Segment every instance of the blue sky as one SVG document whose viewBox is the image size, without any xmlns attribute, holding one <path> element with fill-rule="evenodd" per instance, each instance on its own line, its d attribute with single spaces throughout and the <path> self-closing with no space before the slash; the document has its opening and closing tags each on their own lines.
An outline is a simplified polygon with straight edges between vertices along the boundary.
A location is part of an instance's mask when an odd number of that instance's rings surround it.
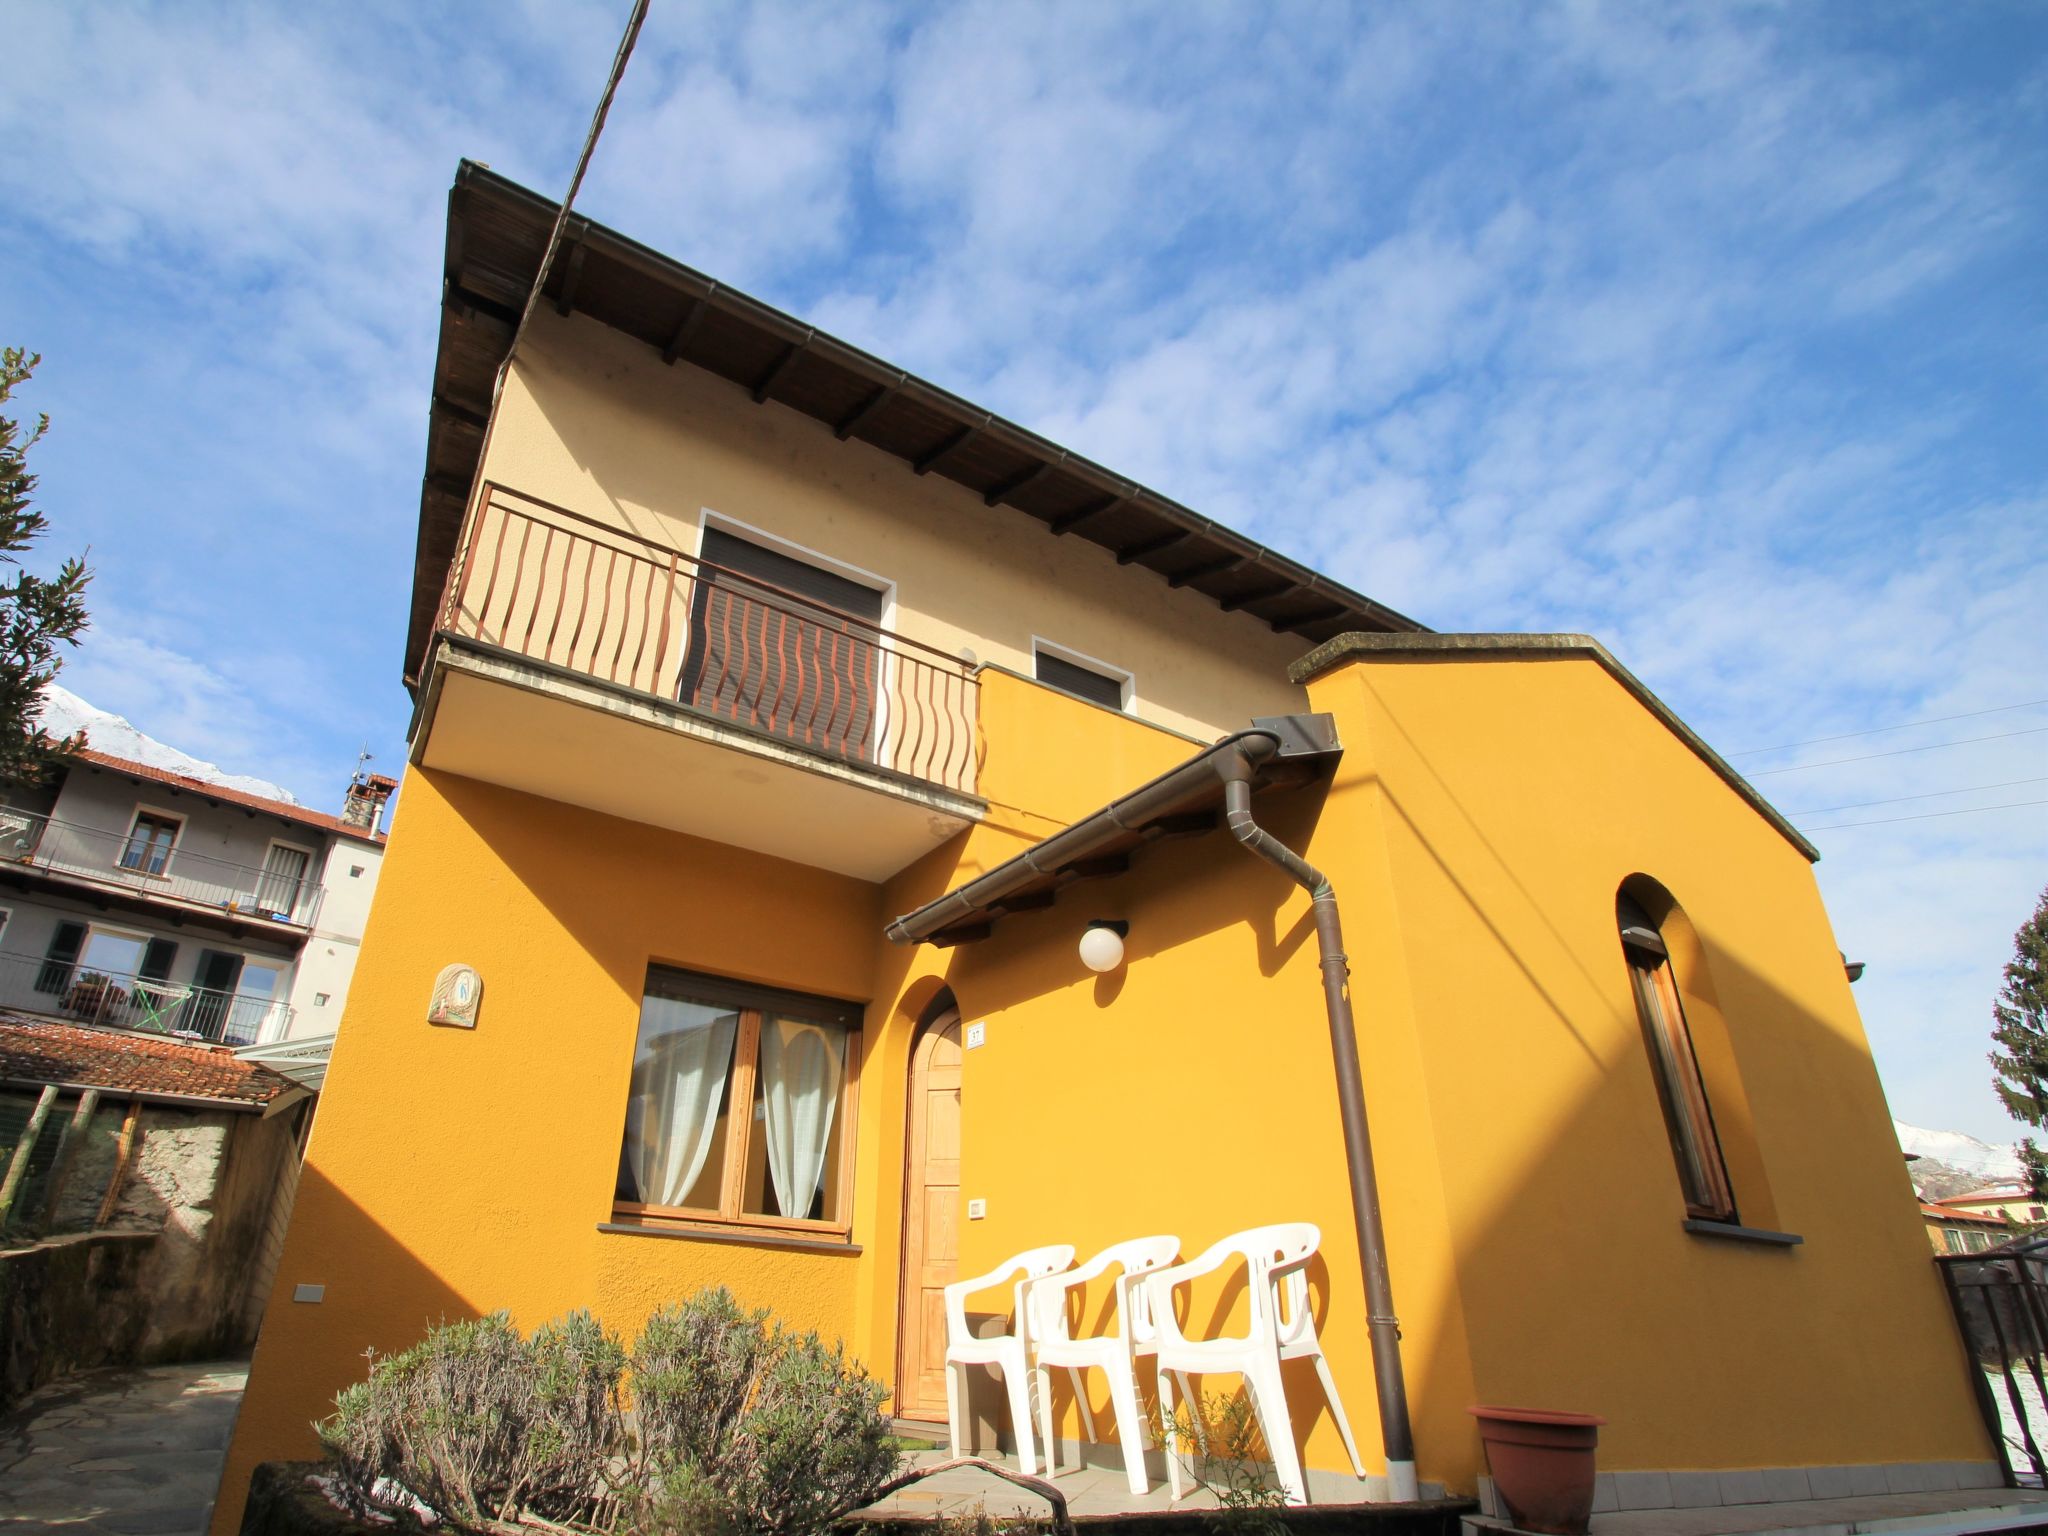
<svg viewBox="0 0 2048 1536">
<path fill-rule="evenodd" d="M 2048 805 L 2048 772 L 2048 12 L 2037 5 L 1025 5 L 655 4 L 581 205 L 585 212 L 1149 482 L 1439 628 L 1591 631 L 1814 833 L 1839 939 L 1872 969 L 1857 990 L 1897 1114 L 1919 1123 L 2009 1138 L 1983 1067 L 1989 1004 L 2013 932 L 2048 879 Z M 331 804 L 362 742 L 395 769 L 409 711 L 398 677 L 434 338 L 446 188 L 463 154 L 558 196 L 627 9 L 623 3 L 260 7 L 26 4 L 12 9 L 0 137 L 0 335 L 46 354 L 29 403 L 55 418 L 37 462 L 58 548 L 92 547 L 96 626 L 64 681 L 175 745 Z M 1771 753 L 1749 750 L 1997 708 L 2000 712 Z"/>
</svg>

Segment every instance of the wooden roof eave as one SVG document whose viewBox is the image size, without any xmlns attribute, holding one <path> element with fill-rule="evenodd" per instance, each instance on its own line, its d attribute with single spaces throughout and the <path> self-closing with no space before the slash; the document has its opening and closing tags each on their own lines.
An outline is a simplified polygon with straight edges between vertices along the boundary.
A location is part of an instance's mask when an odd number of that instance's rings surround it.
<svg viewBox="0 0 2048 1536">
<path fill-rule="evenodd" d="M 1073 532 L 1171 581 L 1188 573 L 1167 555 L 1192 543 L 1202 546 L 1201 563 L 1215 568 L 1178 585 L 1230 575 L 1257 585 L 1209 597 L 1228 611 L 1247 611 L 1277 631 L 1326 640 L 1345 630 L 1424 631 L 1424 626 L 1163 495 L 957 396 L 602 225 L 574 216 L 563 236 L 575 257 L 555 263 L 549 292 L 558 310 L 592 298 L 604 285 L 603 262 L 617 263 L 684 300 L 681 324 L 618 326 L 656 348 L 668 362 L 684 359 L 711 314 L 737 322 L 780 348 L 765 372 L 737 382 L 761 402 L 775 385 L 808 367 L 831 367 L 870 386 L 861 406 L 829 424 L 839 436 L 869 438 L 874 426 L 903 403 L 944 419 L 945 434 L 905 460 L 921 473 L 941 474 L 997 507 L 1028 486 L 1068 483 L 1091 499 L 1074 513 L 1033 519 L 1057 534 Z M 554 202 L 466 160 L 451 191 L 443 303 L 462 305 L 492 321 L 503 304 L 466 280 L 472 244 L 463 227 L 484 197 L 535 225 L 534 266 L 557 208 Z M 439 551 L 459 537 L 460 511 L 451 530 L 428 529 L 451 514 L 428 506 L 434 484 L 474 480 L 476 466 L 434 461 L 430 450 L 418 545 L 405 681 L 416 687 L 447 563 Z M 490 396 L 491 379 L 468 379 L 455 389 L 445 335 L 437 356 L 430 442 L 448 447 L 440 427 L 470 424 L 460 397 Z M 993 484 L 978 484 L 956 472 L 968 444 L 997 446 L 1022 462 Z M 1122 547 L 1091 536 L 1087 524 L 1111 513 L 1137 513 L 1166 526 Z M 495 374 L 510 340 L 468 348 L 475 367 Z"/>
</svg>

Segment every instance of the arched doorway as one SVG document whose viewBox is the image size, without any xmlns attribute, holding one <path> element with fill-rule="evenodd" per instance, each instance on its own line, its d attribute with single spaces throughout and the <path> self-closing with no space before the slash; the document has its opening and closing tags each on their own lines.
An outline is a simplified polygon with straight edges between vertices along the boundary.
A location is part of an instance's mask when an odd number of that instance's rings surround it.
<svg viewBox="0 0 2048 1536">
<path fill-rule="evenodd" d="M 946 1419 L 944 1287 L 957 1277 L 962 1057 L 960 1013 L 950 993 L 942 992 L 934 1001 L 912 1049 L 907 1101 L 905 1196 L 899 1314 L 897 1412 L 902 1418 L 941 1423 Z"/>
</svg>

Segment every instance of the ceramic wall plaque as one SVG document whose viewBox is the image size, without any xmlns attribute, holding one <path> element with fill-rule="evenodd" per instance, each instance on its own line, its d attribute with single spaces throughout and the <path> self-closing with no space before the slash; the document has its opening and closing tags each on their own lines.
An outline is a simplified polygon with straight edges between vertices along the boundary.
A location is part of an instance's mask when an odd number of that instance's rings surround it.
<svg viewBox="0 0 2048 1536">
<path fill-rule="evenodd" d="M 466 1028 L 475 1028 L 482 990 L 481 978 L 474 968 L 466 964 L 452 963 L 441 970 L 434 985 L 428 1015 L 429 1024 Z"/>
</svg>

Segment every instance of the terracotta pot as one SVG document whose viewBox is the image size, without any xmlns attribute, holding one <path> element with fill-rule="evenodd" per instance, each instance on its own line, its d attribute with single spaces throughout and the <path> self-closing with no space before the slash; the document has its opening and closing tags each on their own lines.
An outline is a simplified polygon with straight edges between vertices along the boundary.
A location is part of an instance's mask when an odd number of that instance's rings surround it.
<svg viewBox="0 0 2048 1536">
<path fill-rule="evenodd" d="M 1596 1443 L 1603 1418 L 1589 1414 L 1475 1405 L 1469 1410 L 1477 1419 L 1494 1485 L 1510 1519 L 1520 1529 L 1559 1536 L 1583 1536 L 1588 1530 L 1594 1493 Z"/>
</svg>

